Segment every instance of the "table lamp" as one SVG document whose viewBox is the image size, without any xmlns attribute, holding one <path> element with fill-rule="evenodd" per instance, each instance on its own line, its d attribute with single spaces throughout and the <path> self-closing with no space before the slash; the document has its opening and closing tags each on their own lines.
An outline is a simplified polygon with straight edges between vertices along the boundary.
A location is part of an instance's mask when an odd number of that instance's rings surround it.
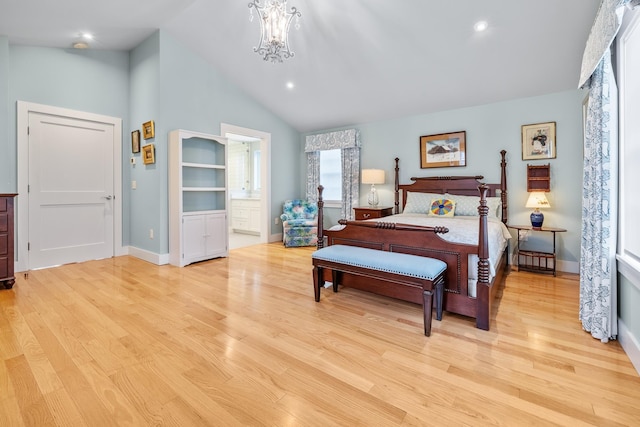
<svg viewBox="0 0 640 427">
<path fill-rule="evenodd" d="M 371 190 L 368 196 L 368 203 L 371 207 L 375 207 L 378 205 L 379 201 L 376 189 L 375 188 L 375 184 L 383 184 L 385 179 L 385 174 L 384 170 L 378 169 L 362 169 L 362 184 L 371 184 Z"/>
<path fill-rule="evenodd" d="M 534 208 L 534 210 L 530 216 L 532 227 L 537 228 L 541 228 L 544 220 L 544 215 L 540 212 L 540 208 L 547 208 L 551 206 L 547 199 L 544 192 L 531 192 L 528 199 L 526 203 L 526 208 Z"/>
</svg>

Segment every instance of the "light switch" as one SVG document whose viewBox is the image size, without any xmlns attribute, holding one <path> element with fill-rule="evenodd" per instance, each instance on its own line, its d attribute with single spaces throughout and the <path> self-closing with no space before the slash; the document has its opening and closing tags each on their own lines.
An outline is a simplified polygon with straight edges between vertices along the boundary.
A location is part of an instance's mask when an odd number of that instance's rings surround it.
<svg viewBox="0 0 640 427">
<path fill-rule="evenodd" d="M 132 180 L 131 183 L 131 187 L 132 189 L 136 189 L 137 187 L 137 182 L 134 180 Z"/>
</svg>

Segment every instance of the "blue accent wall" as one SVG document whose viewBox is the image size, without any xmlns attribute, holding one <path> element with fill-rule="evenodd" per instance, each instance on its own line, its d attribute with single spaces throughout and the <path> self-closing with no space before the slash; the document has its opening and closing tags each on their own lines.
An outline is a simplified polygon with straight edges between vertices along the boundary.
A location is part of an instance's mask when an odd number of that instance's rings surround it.
<svg viewBox="0 0 640 427">
<path fill-rule="evenodd" d="M 566 228 L 568 232 L 557 234 L 559 260 L 567 261 L 576 268 L 580 255 L 582 168 L 582 102 L 586 94 L 579 89 L 559 93 L 473 107 L 367 123 L 349 125 L 344 128 L 358 128 L 361 133 L 361 168 L 385 169 L 386 184 L 376 186 L 382 206 L 394 206 L 394 157 L 400 158 L 400 182 L 406 183 L 415 176 L 484 175 L 486 182 L 496 183 L 500 182 L 500 150 L 507 149 L 507 167 L 509 222 L 513 224 L 530 224 L 530 210 L 525 205 L 528 195 L 526 188 L 526 164 L 551 164 L 551 192 L 547 195 L 552 208 L 544 210 L 546 226 Z M 445 133 L 466 130 L 466 147 L 467 167 L 420 169 L 419 137 L 423 135 Z M 557 126 L 556 159 L 522 161 L 521 125 L 555 121 Z M 527 243 L 533 248 L 550 250 L 550 235 L 535 232 Z M 370 185 L 362 185 L 360 191 L 360 205 L 365 206 Z M 329 223 L 337 222 L 336 212 L 330 211 Z M 304 163 L 304 152 L 300 158 Z M 306 178 L 306 167 L 302 176 Z"/>
<path fill-rule="evenodd" d="M 155 128 L 155 138 L 144 140 L 142 133 L 142 124 L 153 119 L 156 125 L 160 124 L 160 43 L 159 32 L 155 33 L 131 51 L 129 56 L 130 64 L 129 74 L 130 94 L 130 126 L 127 130 L 129 145 L 125 151 L 129 157 L 133 157 L 136 162 L 134 166 L 128 161 L 123 165 L 123 185 L 130 201 L 128 220 L 130 229 L 129 245 L 154 253 L 165 253 L 169 251 L 162 252 L 162 239 L 160 231 L 163 214 L 168 209 L 162 201 L 166 199 L 167 187 L 162 185 L 166 180 L 166 157 L 163 157 L 164 150 L 161 146 L 156 148 L 156 164 L 143 165 L 142 152 L 133 154 L 130 145 L 130 133 L 139 129 L 141 146 L 152 143 L 156 145 L 163 140 L 156 136 L 161 135 L 161 129 Z M 154 229 L 154 240 L 149 237 L 149 229 Z M 136 189 L 132 189 L 132 181 L 136 181 Z M 164 225 L 168 228 L 168 222 Z"/>
<path fill-rule="evenodd" d="M 283 201 L 296 195 L 303 184 L 293 178 L 300 175 L 299 152 L 299 133 L 293 128 L 231 83 L 205 61 L 164 31 L 158 31 L 131 52 L 131 130 L 140 129 L 144 121 L 155 120 L 155 138 L 141 142 L 155 144 L 156 163 L 152 165 L 143 165 L 139 154 L 135 155 L 136 166 L 124 165 L 130 172 L 127 186 L 134 179 L 137 184 L 137 190 L 130 190 L 131 200 L 131 245 L 159 254 L 168 254 L 168 132 L 175 129 L 183 129 L 219 135 L 221 122 L 271 133 L 272 143 L 271 151 L 278 154 L 272 157 L 272 205 L 270 214 L 272 218 L 280 215 Z M 149 238 L 150 228 L 154 229 L 154 239 Z M 276 234 L 282 230 L 272 228 L 271 233 Z"/>
</svg>

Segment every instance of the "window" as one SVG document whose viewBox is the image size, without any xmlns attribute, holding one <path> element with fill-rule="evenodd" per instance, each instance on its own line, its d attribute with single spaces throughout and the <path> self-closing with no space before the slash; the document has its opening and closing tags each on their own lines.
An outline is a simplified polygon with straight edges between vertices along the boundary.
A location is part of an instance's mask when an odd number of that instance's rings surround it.
<svg viewBox="0 0 640 427">
<path fill-rule="evenodd" d="M 334 149 L 330 150 L 324 150 L 320 151 L 320 184 L 324 186 L 323 198 L 326 202 L 333 203 L 341 203 L 342 197 L 342 168 L 341 149 Z"/>
<path fill-rule="evenodd" d="M 637 166 L 640 162 L 640 122 L 636 118 L 640 116 L 640 81 L 637 77 L 640 73 L 640 12 L 637 8 L 633 13 L 627 13 L 625 17 L 625 23 L 618 37 L 618 58 L 620 121 L 619 137 L 620 141 L 620 212 L 618 257 L 620 261 L 619 265 L 624 274 L 640 280 L 640 224 L 637 217 L 640 210 L 640 199 L 637 192 L 637 184 L 640 180 L 640 170 Z"/>
</svg>

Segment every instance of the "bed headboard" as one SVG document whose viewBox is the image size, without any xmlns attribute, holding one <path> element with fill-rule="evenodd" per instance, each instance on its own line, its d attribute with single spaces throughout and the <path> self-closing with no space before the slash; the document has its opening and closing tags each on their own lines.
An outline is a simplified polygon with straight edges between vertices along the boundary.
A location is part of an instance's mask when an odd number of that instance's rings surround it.
<svg viewBox="0 0 640 427">
<path fill-rule="evenodd" d="M 395 200 L 394 213 L 399 213 L 401 205 L 403 210 L 406 204 L 406 196 L 408 192 L 419 192 L 463 195 L 480 196 L 479 186 L 484 183 L 481 181 L 484 177 L 480 175 L 474 176 L 449 176 L 415 177 L 411 178 L 412 183 L 404 184 L 399 184 L 399 158 L 395 158 Z M 501 182 L 498 184 L 485 184 L 488 186 L 487 197 L 501 197 L 502 207 L 502 222 L 506 224 L 508 217 L 506 169 L 506 150 L 501 150 Z"/>
</svg>

